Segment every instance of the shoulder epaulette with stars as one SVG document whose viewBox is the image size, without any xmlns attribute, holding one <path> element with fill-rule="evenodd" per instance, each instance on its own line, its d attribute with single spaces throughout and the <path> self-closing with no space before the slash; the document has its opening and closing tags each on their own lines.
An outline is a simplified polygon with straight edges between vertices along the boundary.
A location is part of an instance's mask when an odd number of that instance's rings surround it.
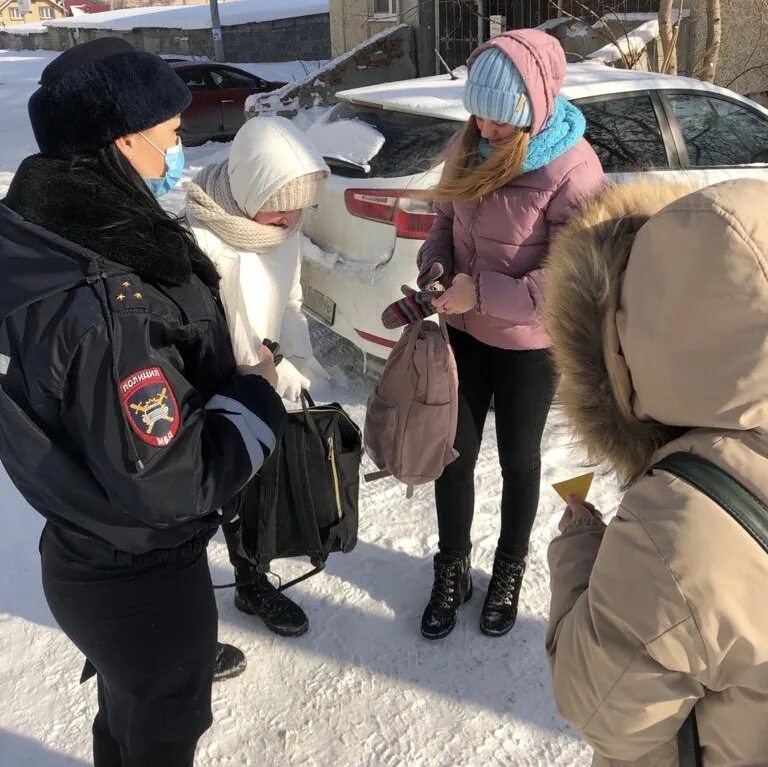
<svg viewBox="0 0 768 767">
<path fill-rule="evenodd" d="M 133 280 L 123 278 L 115 284 L 111 280 L 109 284 L 110 297 L 119 309 L 121 307 L 134 306 L 139 302 L 143 302 L 144 296 L 140 285 L 135 285 Z"/>
</svg>

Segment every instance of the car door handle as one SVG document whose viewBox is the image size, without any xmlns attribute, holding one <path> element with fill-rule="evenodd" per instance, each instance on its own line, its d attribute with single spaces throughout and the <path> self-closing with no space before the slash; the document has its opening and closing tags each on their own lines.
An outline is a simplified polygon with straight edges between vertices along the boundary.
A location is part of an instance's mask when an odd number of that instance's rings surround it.
<svg viewBox="0 0 768 767">
<path fill-rule="evenodd" d="M 225 99 L 220 101 L 220 103 L 225 104 L 230 103 L 234 103 L 235 100 L 233 99 Z"/>
</svg>

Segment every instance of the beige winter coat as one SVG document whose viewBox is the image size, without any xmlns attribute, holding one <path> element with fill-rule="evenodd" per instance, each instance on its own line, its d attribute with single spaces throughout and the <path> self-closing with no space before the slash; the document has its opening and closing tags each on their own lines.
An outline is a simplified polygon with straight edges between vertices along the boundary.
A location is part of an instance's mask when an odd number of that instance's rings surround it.
<svg viewBox="0 0 768 767">
<path fill-rule="evenodd" d="M 549 552 L 552 598 L 547 644 L 557 707 L 596 750 L 595 765 L 677 766 L 676 733 L 695 704 L 705 767 L 768 766 L 768 555 L 726 512 L 682 481 L 660 472 L 647 476 L 647 466 L 673 451 L 692 451 L 719 464 L 765 501 L 768 497 L 768 183 L 743 180 L 716 185 L 666 205 L 684 190 L 645 186 L 609 190 L 567 228 L 552 250 L 548 287 L 548 325 L 562 378 L 561 395 L 564 408 L 595 459 L 610 461 L 631 484 L 611 524 L 584 521 L 553 541 Z"/>
</svg>

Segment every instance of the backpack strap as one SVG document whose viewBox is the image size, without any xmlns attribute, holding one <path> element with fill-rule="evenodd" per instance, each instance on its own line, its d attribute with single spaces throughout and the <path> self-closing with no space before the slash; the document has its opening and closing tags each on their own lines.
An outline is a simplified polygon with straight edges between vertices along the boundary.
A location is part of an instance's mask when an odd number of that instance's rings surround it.
<svg viewBox="0 0 768 767">
<path fill-rule="evenodd" d="M 661 470 L 676 476 L 706 495 L 722 508 L 749 532 L 759 545 L 768 553 L 768 506 L 748 489 L 717 465 L 695 454 L 686 452 L 677 452 L 668 456 L 651 468 L 655 470 Z"/>
<path fill-rule="evenodd" d="M 768 554 L 768 506 L 737 480 L 717 465 L 693 453 L 685 452 L 676 452 L 664 458 L 652 467 L 651 471 L 660 470 L 679 478 L 708 497 L 725 511 L 743 527 Z M 679 767 L 702 767 L 702 758 L 694 707 L 677 734 Z"/>
<path fill-rule="evenodd" d="M 678 754 L 678 763 L 679 767 L 702 767 L 701 749 L 694 707 L 678 732 L 677 738 Z"/>
<path fill-rule="evenodd" d="M 392 476 L 388 470 L 383 470 L 366 473 L 364 476 L 364 481 L 368 483 Z"/>
</svg>

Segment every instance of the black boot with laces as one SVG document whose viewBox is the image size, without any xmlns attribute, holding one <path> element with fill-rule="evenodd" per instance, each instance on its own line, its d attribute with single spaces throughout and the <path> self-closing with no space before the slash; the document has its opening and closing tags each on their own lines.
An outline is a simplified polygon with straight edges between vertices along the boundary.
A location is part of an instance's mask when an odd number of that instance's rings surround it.
<svg viewBox="0 0 768 767">
<path fill-rule="evenodd" d="M 238 676 L 245 671 L 247 664 L 246 658 L 242 651 L 232 645 L 221 643 L 217 643 L 217 652 L 213 678 L 213 682 L 217 682 L 227 680 Z"/>
<path fill-rule="evenodd" d="M 299 637 L 309 630 L 309 621 L 302 608 L 283 593 L 277 591 L 265 574 L 256 574 L 254 570 L 238 575 L 237 581 L 244 585 L 238 586 L 235 593 L 235 607 L 243 613 L 259 616 L 273 633 L 286 637 Z"/>
<path fill-rule="evenodd" d="M 525 560 L 507 555 L 497 550 L 494 561 L 492 577 L 482 611 L 480 623 L 481 630 L 487 635 L 496 637 L 505 635 L 512 629 L 516 621 L 518 605 L 522 581 L 526 566 Z"/>
<path fill-rule="evenodd" d="M 434 640 L 446 637 L 455 628 L 458 609 L 472 597 L 472 584 L 469 557 L 458 558 L 438 553 L 434 558 L 434 581 L 430 600 L 424 612 L 421 623 L 421 633 L 426 639 Z"/>
</svg>

